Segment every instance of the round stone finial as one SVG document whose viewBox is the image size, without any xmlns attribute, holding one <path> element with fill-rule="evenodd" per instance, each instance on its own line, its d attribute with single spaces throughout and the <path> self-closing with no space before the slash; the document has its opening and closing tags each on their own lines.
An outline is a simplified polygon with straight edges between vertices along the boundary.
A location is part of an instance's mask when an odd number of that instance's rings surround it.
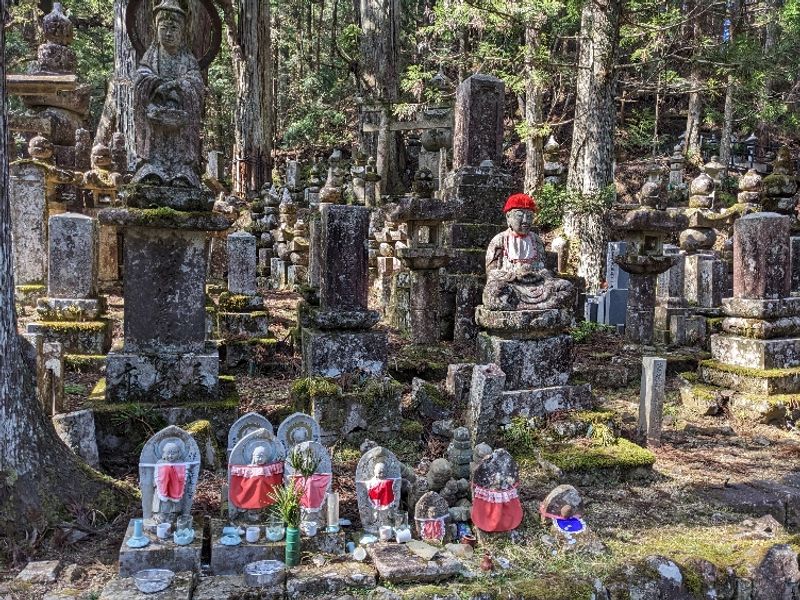
<svg viewBox="0 0 800 600">
<path fill-rule="evenodd" d="M 62 6 L 60 2 L 54 2 L 52 11 L 43 18 L 43 30 L 45 41 L 67 46 L 73 41 L 74 35 L 74 27 L 71 21 L 63 11 Z"/>
<path fill-rule="evenodd" d="M 53 157 L 54 149 L 53 143 L 44 136 L 36 135 L 29 142 L 28 151 L 31 158 L 39 160 L 48 160 Z"/>
<path fill-rule="evenodd" d="M 714 180 L 707 173 L 703 172 L 690 183 L 690 195 L 710 195 L 714 190 Z"/>
<path fill-rule="evenodd" d="M 560 149 L 560 146 L 551 133 L 543 149 L 545 153 L 550 154 L 558 153 Z"/>
<path fill-rule="evenodd" d="M 753 169 L 749 169 L 740 179 L 738 183 L 738 190 L 744 192 L 758 192 L 761 190 L 762 178 L 760 174 Z"/>
</svg>

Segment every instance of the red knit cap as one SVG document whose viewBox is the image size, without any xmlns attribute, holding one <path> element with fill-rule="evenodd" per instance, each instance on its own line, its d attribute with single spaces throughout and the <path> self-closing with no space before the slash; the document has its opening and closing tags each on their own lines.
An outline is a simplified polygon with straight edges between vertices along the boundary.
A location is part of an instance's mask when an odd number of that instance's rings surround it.
<svg viewBox="0 0 800 600">
<path fill-rule="evenodd" d="M 513 209 L 524 209 L 536 211 L 537 209 L 534 199 L 529 195 L 522 193 L 518 193 L 512 195 L 508 198 L 503 210 L 504 214 Z"/>
</svg>

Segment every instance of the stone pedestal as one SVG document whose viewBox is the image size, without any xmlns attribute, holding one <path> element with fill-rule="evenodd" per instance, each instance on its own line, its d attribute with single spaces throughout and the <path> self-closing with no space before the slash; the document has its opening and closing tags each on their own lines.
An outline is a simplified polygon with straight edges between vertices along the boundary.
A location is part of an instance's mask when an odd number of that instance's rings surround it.
<svg viewBox="0 0 800 600">
<path fill-rule="evenodd" d="M 244 573 L 244 567 L 249 563 L 264 560 L 275 560 L 283 562 L 285 558 L 285 540 L 270 542 L 266 539 L 264 527 L 262 524 L 259 541 L 248 544 L 243 535 L 241 544 L 234 546 L 228 546 L 220 543 L 223 527 L 229 525 L 226 521 L 211 519 L 211 570 L 214 575 L 240 575 Z M 314 537 L 301 536 L 301 548 L 302 552 L 322 553 L 340 555 L 345 553 L 345 534 L 343 530 L 335 533 L 320 532 Z"/>
<path fill-rule="evenodd" d="M 203 542 L 202 527 L 199 523 L 195 523 L 195 538 L 191 544 L 184 546 L 175 544 L 171 537 L 161 541 L 153 532 L 145 530 L 145 534 L 150 540 L 150 544 L 142 548 L 130 548 L 126 543 L 133 535 L 133 518 L 126 531 L 119 553 L 119 573 L 121 577 L 131 577 L 137 572 L 144 569 L 168 569 L 175 572 L 188 571 L 199 573 L 201 564 L 201 554 Z"/>
<path fill-rule="evenodd" d="M 773 213 L 756 213 L 739 219 L 734 225 L 734 297 L 723 301 L 722 306 L 726 317 L 722 323 L 723 333 L 711 336 L 712 360 L 701 364 L 700 375 L 704 382 L 750 393 L 775 394 L 792 394 L 800 392 L 800 299 L 789 297 L 791 287 L 790 218 Z"/>
<path fill-rule="evenodd" d="M 568 384 L 572 368 L 572 338 L 564 332 L 572 320 L 571 309 L 557 309 L 530 311 L 490 311 L 481 306 L 476 311 L 476 321 L 485 331 L 478 335 L 478 347 L 481 364 L 474 365 L 466 420 L 474 443 L 486 442 L 492 445 L 499 441 L 502 426 L 510 423 L 515 416 L 527 417 L 544 416 L 553 412 L 587 407 L 592 400 L 589 386 L 576 386 Z"/>
<path fill-rule="evenodd" d="M 379 316 L 367 308 L 369 280 L 367 244 L 370 210 L 364 207 L 326 204 L 322 206 L 318 237 L 312 241 L 319 246 L 310 253 L 319 257 L 320 308 L 301 316 L 303 371 L 308 376 L 338 377 L 349 372 L 359 371 L 375 376 L 381 376 L 385 369 L 388 342 L 386 332 L 371 329 L 377 322 Z"/>
<path fill-rule="evenodd" d="M 109 353 L 107 371 L 107 398 L 111 401 L 132 401 L 136 400 L 168 402 L 212 400 L 216 398 L 218 389 L 218 350 L 206 342 L 205 282 L 210 231 L 224 231 L 231 224 L 226 217 L 213 213 L 182 212 L 166 208 L 154 209 L 106 209 L 99 214 L 101 222 L 121 227 L 125 237 L 125 282 L 124 347 Z M 171 188 L 162 188 L 163 194 L 172 194 Z"/>
</svg>

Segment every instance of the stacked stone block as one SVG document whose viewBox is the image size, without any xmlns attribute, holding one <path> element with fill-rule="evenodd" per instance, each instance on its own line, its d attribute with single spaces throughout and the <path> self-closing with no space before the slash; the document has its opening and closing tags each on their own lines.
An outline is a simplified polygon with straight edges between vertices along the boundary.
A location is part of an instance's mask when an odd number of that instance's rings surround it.
<svg viewBox="0 0 800 600">
<path fill-rule="evenodd" d="M 700 370 L 701 379 L 707 383 L 740 391 L 767 395 L 800 393 L 800 299 L 791 297 L 790 234 L 791 218 L 774 213 L 756 213 L 739 219 L 734 226 L 734 276 L 733 297 L 723 300 L 724 319 L 722 323 L 723 333 L 711 336 L 712 360 L 702 364 Z"/>
</svg>

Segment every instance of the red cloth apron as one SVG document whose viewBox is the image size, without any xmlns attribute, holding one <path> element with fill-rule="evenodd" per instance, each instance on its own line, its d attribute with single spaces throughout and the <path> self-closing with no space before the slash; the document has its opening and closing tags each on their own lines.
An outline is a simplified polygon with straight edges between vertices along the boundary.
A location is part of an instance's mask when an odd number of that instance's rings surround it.
<svg viewBox="0 0 800 600">
<path fill-rule="evenodd" d="M 443 541 L 445 534 L 445 517 L 434 519 L 418 519 L 420 526 L 420 536 L 423 541 L 434 541 L 440 543 Z"/>
<path fill-rule="evenodd" d="M 503 532 L 512 530 L 518 527 L 522 520 L 523 512 L 516 487 L 506 490 L 494 490 L 481 487 L 473 484 L 473 500 L 471 512 L 472 520 L 476 527 L 486 532 Z"/>
<path fill-rule="evenodd" d="M 276 462 L 265 466 L 245 465 L 231 465 L 230 470 L 231 474 L 230 481 L 230 498 L 235 507 L 242 509 L 262 509 L 274 503 L 271 497 L 273 490 L 281 485 L 283 480 L 283 462 Z"/>
<path fill-rule="evenodd" d="M 177 464 L 165 463 L 157 463 L 156 468 L 157 491 L 160 500 L 165 501 L 178 501 L 183 497 L 185 488 L 187 467 L 184 463 Z"/>
<path fill-rule="evenodd" d="M 368 495 L 371 500 L 374 507 L 380 509 L 388 507 L 395 499 L 393 487 L 395 479 L 384 479 L 376 482 L 364 482 L 368 489 Z"/>
<path fill-rule="evenodd" d="M 318 473 L 320 474 L 314 474 L 309 478 L 294 474 L 293 479 L 296 487 L 303 492 L 301 499 L 301 507 L 315 511 L 320 509 L 325 501 L 328 486 L 332 478 L 332 474 Z"/>
</svg>

